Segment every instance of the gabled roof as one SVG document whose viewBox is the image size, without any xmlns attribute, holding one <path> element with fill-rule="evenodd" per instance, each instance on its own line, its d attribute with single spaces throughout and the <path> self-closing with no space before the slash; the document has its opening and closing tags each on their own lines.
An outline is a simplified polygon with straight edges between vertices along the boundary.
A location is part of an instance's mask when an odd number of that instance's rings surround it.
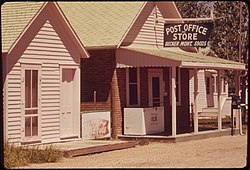
<svg viewBox="0 0 250 170">
<path fill-rule="evenodd" d="M 130 26 L 138 13 L 143 6 L 145 2 L 119 2 L 121 1 L 113 2 L 95 2 L 57 2 L 59 6 L 70 23 L 76 32 L 80 39 L 84 44 L 86 48 L 91 47 L 116 47 L 119 43 Z"/>
<path fill-rule="evenodd" d="M 27 26 L 35 15 L 38 13 L 39 9 L 41 9 L 44 3 L 45 2 L 5 2 L 1 7 L 1 16 L 2 46 L 2 51 L 5 52 L 9 51 L 12 46 L 16 40 Z"/>
</svg>

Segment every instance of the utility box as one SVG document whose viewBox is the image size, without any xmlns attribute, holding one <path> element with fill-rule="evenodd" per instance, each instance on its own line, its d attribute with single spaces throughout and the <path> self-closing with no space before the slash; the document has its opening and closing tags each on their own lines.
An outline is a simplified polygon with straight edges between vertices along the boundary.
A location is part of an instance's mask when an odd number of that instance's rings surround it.
<svg viewBox="0 0 250 170">
<path fill-rule="evenodd" d="M 124 108 L 124 135 L 140 135 L 155 134 L 159 133 L 164 132 L 164 108 L 162 107 L 155 107 L 153 108 Z"/>
<path fill-rule="evenodd" d="M 240 96 L 234 95 L 232 95 L 232 109 L 240 109 L 241 100 Z"/>
</svg>

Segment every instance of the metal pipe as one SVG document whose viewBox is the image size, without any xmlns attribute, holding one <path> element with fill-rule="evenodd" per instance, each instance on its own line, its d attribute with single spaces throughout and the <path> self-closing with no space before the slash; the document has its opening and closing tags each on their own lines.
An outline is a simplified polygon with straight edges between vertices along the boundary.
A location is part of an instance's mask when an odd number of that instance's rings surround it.
<svg viewBox="0 0 250 170">
<path fill-rule="evenodd" d="M 244 136 L 246 134 L 243 134 L 242 129 L 242 119 L 241 112 L 241 108 L 239 110 L 239 132 L 241 136 Z M 241 107 L 244 106 L 246 105 L 244 104 L 240 104 Z"/>
<path fill-rule="evenodd" d="M 233 128 L 234 124 L 233 117 L 233 105 L 231 103 L 231 136 L 233 136 Z M 233 100 L 233 99 L 232 98 L 232 100 Z"/>
</svg>

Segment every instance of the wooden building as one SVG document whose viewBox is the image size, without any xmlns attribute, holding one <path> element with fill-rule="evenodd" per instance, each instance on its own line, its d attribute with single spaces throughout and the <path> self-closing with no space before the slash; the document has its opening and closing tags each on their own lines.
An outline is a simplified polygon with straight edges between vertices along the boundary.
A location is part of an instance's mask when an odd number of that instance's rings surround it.
<svg viewBox="0 0 250 170">
<path fill-rule="evenodd" d="M 217 101 L 220 109 L 221 85 L 221 72 L 228 69 L 239 70 L 245 70 L 244 64 L 209 56 L 198 54 L 196 48 L 192 47 L 187 48 L 163 47 L 163 34 L 165 19 L 181 18 L 174 2 L 168 1 L 155 2 L 151 1 L 145 2 L 79 2 L 17 3 L 5 3 L 2 7 L 2 21 L 3 25 L 2 34 L 3 39 L 2 52 L 4 60 L 4 106 L 5 138 L 9 140 L 23 143 L 28 142 L 50 142 L 59 141 L 70 138 L 80 138 L 80 112 L 102 110 L 111 111 L 111 119 L 112 137 L 116 138 L 120 135 L 125 134 L 128 129 L 126 122 L 132 127 L 133 125 L 143 127 L 142 123 L 133 122 L 140 115 L 149 114 L 149 124 L 152 124 L 152 129 L 148 131 L 144 128 L 140 134 L 162 133 L 173 136 L 190 132 L 190 75 L 192 71 L 194 79 L 194 105 L 195 109 L 194 118 L 194 132 L 198 133 L 198 102 L 197 98 L 198 90 L 198 70 L 212 69 L 217 71 L 218 94 Z M 221 110 L 218 109 L 218 129 L 221 130 Z M 74 107 L 68 107 L 68 101 L 72 101 Z M 31 95 L 33 100 L 25 97 Z M 25 84 L 28 79 L 31 85 Z M 160 122 L 159 127 L 153 127 Z M 171 23 L 178 21 L 167 21 Z"/>
<path fill-rule="evenodd" d="M 189 109 L 190 99 L 189 76 L 191 71 L 193 71 L 194 81 L 194 100 L 195 112 L 194 116 L 195 126 L 195 133 L 198 133 L 198 102 L 197 98 L 198 92 L 198 84 L 197 76 L 198 70 L 212 69 L 217 71 L 218 94 L 217 96 L 218 108 L 220 108 L 221 88 L 220 84 L 221 80 L 221 72 L 228 69 L 239 70 L 245 70 L 244 64 L 222 59 L 215 57 L 198 54 L 196 48 L 191 47 L 185 48 L 163 47 L 163 27 L 166 19 L 171 23 L 177 23 L 177 21 L 171 21 L 171 18 L 181 18 L 174 2 L 148 2 L 82 2 L 80 3 L 58 2 L 67 19 L 83 42 L 91 57 L 88 59 L 81 59 L 81 83 L 81 111 L 100 110 L 111 110 L 112 137 L 116 138 L 118 135 L 125 134 L 126 129 L 125 122 L 126 110 L 134 110 L 132 114 L 141 114 L 146 108 L 157 109 L 164 112 L 162 119 L 164 124 L 163 133 L 174 136 L 181 133 L 190 132 L 189 123 L 190 113 Z M 218 129 L 221 129 L 221 110 L 218 109 Z M 94 102 L 94 94 L 96 91 L 96 102 Z M 156 133 L 156 131 L 152 131 L 148 133 Z M 133 125 L 139 124 L 129 122 Z"/>
<path fill-rule="evenodd" d="M 4 137 L 5 141 L 22 144 L 41 143 L 55 142 L 62 141 L 68 138 L 80 138 L 80 124 L 79 120 L 80 116 L 80 58 L 87 58 L 88 54 L 67 21 L 56 3 L 50 2 L 5 2 L 1 7 L 2 41 L 3 77 L 3 88 L 4 130 Z"/>
</svg>

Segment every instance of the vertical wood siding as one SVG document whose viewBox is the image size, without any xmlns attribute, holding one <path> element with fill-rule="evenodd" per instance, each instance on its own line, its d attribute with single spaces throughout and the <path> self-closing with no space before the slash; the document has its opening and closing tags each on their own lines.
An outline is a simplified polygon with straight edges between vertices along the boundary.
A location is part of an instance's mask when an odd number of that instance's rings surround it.
<svg viewBox="0 0 250 170">
<path fill-rule="evenodd" d="M 20 142 L 21 138 L 21 63 L 30 64 L 41 64 L 41 94 L 40 99 L 41 112 L 40 110 L 41 118 L 41 137 L 42 143 L 57 141 L 60 139 L 60 73 L 59 64 L 80 64 L 75 62 L 61 39 L 48 20 L 46 22 L 37 34 L 33 39 L 21 57 L 9 73 L 8 76 L 8 105 L 7 109 L 8 117 L 8 140 L 11 142 Z"/>
</svg>

